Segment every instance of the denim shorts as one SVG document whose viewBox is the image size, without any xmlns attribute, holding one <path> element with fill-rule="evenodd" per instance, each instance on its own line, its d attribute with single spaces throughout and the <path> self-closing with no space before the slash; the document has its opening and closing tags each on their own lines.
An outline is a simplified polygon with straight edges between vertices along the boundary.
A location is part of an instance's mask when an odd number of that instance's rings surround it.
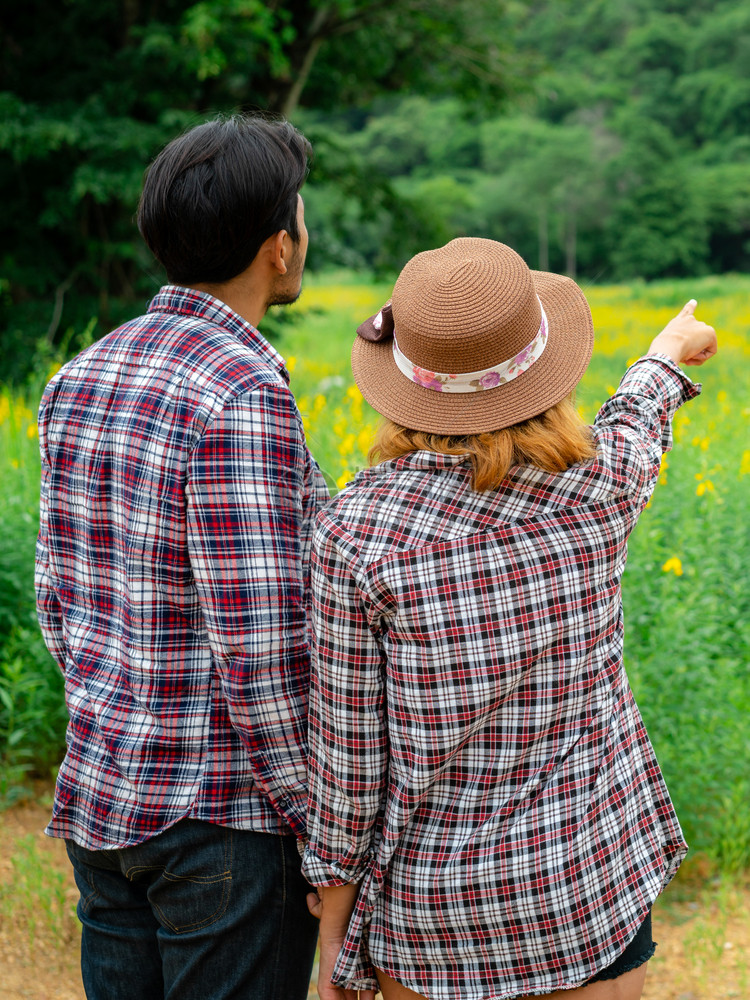
<svg viewBox="0 0 750 1000">
<path fill-rule="evenodd" d="M 652 957 L 656 948 L 656 944 L 652 939 L 651 913 L 650 909 L 634 937 L 615 961 L 603 969 L 580 986 L 582 987 L 595 982 L 606 980 L 612 980 L 642 965 Z M 511 1000 L 524 1000 L 526 994 L 515 997 Z M 557 992 L 556 988 L 548 992 Z M 538 1000 L 544 1000 L 542 995 Z M 537 1000 L 536 996 L 533 1000 Z"/>
<path fill-rule="evenodd" d="M 656 946 L 652 939 L 651 913 L 650 909 L 635 936 L 614 962 L 592 977 L 586 982 L 593 982 L 616 979 L 623 974 L 641 966 L 653 956 Z"/>
</svg>

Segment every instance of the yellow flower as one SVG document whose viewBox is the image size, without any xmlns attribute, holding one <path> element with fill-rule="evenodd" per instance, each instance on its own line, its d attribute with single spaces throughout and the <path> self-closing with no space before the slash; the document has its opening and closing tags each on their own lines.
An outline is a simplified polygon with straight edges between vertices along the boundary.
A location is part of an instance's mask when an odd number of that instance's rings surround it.
<svg viewBox="0 0 750 1000">
<path fill-rule="evenodd" d="M 750 475 L 750 450 L 744 450 L 743 453 L 740 468 L 740 476 Z"/>
<path fill-rule="evenodd" d="M 364 454 L 368 452 L 372 442 L 373 434 L 373 429 L 369 426 L 364 426 L 359 432 L 357 436 L 357 445 L 360 451 Z"/>
<path fill-rule="evenodd" d="M 348 483 L 354 478 L 354 474 L 350 470 L 346 469 L 342 473 L 336 480 L 336 486 L 341 489 L 345 488 Z"/>
<path fill-rule="evenodd" d="M 30 440 L 38 436 L 38 427 L 36 423 L 31 423 L 27 428 L 27 436 Z"/>
<path fill-rule="evenodd" d="M 700 481 L 696 490 L 696 494 L 699 496 L 703 496 L 707 492 L 714 492 L 714 485 L 711 480 Z"/>
<path fill-rule="evenodd" d="M 20 467 L 20 463 L 18 459 L 13 459 L 12 458 L 11 463 L 12 468 L 17 469 L 21 468 Z"/>
<path fill-rule="evenodd" d="M 674 572 L 675 575 L 679 576 L 683 575 L 683 569 L 681 561 L 678 557 L 671 557 L 662 565 L 662 571 L 666 573 L 670 572 Z"/>
<path fill-rule="evenodd" d="M 296 356 L 291 356 L 286 359 L 286 367 L 290 375 L 294 372 L 297 362 Z"/>
<path fill-rule="evenodd" d="M 6 419 L 10 420 L 11 424 L 17 431 L 21 431 L 25 423 L 34 420 L 34 414 L 22 400 L 15 399 L 11 402 L 4 396 L 0 401 L 0 423 L 3 423 Z"/>
<path fill-rule="evenodd" d="M 355 443 L 355 434 L 349 433 L 339 442 L 338 450 L 340 455 L 345 456 L 349 454 L 353 451 Z"/>
</svg>

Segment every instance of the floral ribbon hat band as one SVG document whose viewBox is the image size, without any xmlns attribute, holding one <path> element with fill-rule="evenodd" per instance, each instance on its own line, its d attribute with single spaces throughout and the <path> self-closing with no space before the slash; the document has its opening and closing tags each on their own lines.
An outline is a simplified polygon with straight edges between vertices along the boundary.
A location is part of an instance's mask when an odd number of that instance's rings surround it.
<svg viewBox="0 0 750 1000">
<path fill-rule="evenodd" d="M 400 371 L 414 383 L 436 391 L 455 393 L 466 393 L 491 389 L 511 381 L 529 369 L 541 356 L 546 346 L 548 337 L 548 324 L 546 315 L 540 300 L 541 322 L 536 337 L 513 358 L 491 367 L 472 372 L 460 373 L 442 373 L 429 371 L 411 362 L 401 351 L 398 345 L 395 329 L 393 335 L 393 354 L 395 362 Z"/>
</svg>

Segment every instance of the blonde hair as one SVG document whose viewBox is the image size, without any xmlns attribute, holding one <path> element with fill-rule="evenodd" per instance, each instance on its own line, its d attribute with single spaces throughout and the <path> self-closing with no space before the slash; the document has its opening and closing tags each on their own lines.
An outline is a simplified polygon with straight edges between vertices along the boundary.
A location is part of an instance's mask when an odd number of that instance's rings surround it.
<svg viewBox="0 0 750 1000">
<path fill-rule="evenodd" d="M 566 397 L 542 414 L 504 429 L 467 436 L 446 436 L 405 428 L 385 418 L 378 429 L 368 457 L 371 464 L 391 460 L 416 450 L 425 450 L 448 455 L 468 455 L 472 466 L 472 488 L 480 492 L 496 488 L 505 479 L 512 465 L 533 465 L 551 473 L 562 472 L 574 464 L 592 459 L 597 452 L 591 431 L 577 412 L 572 397 Z"/>
</svg>

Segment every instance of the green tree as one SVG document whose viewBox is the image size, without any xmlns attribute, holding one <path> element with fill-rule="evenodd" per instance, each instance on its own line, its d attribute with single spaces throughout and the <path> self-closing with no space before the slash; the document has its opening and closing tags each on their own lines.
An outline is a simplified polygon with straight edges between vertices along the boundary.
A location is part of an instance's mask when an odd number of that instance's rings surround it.
<svg viewBox="0 0 750 1000">
<path fill-rule="evenodd" d="M 514 201 L 521 204 L 534 220 L 537 237 L 537 266 L 542 270 L 550 270 L 551 241 L 556 242 L 558 267 L 574 278 L 578 270 L 578 235 L 582 225 L 591 226 L 598 217 L 603 190 L 603 172 L 598 156 L 604 156 L 608 135 L 580 124 L 553 125 L 541 120 L 528 117 L 493 120 L 482 129 L 483 165 L 488 172 L 507 172 L 514 178 L 507 190 Z"/>
<path fill-rule="evenodd" d="M 163 143 L 186 126 L 221 110 L 260 108 L 292 114 L 301 101 L 336 112 L 386 91 L 415 87 L 427 93 L 456 92 L 471 100 L 499 99 L 510 77 L 509 39 L 505 36 L 504 4 L 482 0 L 404 0 L 388 3 L 372 0 L 206 0 L 188 5 L 172 0 L 40 0 L 7 13 L 0 37 L 0 181 L 10 207 L 0 223 L 3 249 L 0 277 L 8 282 L 13 310 L 4 312 L 5 344 L 29 331 L 54 341 L 72 324 L 80 329 L 95 315 L 104 327 L 119 320 L 134 299 L 145 298 L 159 280 L 134 234 L 133 217 L 144 167 Z"/>
<path fill-rule="evenodd" d="M 647 278 L 703 273 L 708 269 L 709 233 L 706 203 L 700 199 L 689 160 L 666 127 L 656 122 L 633 115 L 621 126 L 628 136 L 620 154 L 610 164 L 610 175 L 618 196 L 608 222 L 612 261 L 618 275 L 628 278 L 639 276 Z"/>
</svg>

